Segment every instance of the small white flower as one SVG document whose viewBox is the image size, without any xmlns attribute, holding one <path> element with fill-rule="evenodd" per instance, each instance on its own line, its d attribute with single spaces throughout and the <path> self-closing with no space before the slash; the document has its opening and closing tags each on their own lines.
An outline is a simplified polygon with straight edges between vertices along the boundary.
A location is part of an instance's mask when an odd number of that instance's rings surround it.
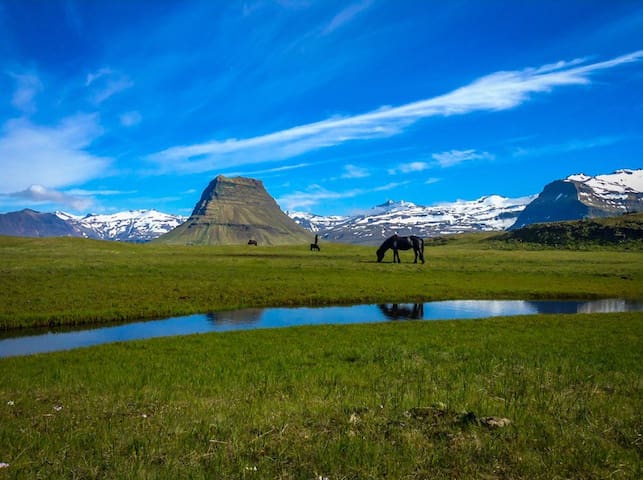
<svg viewBox="0 0 643 480">
<path fill-rule="evenodd" d="M 56 405 L 52 408 L 57 412 L 62 411 L 63 407 L 62 405 Z"/>
<path fill-rule="evenodd" d="M 145 419 L 147 418 L 147 413 L 146 415 L 145 413 L 140 416 Z"/>
<path fill-rule="evenodd" d="M 7 405 L 10 406 L 14 406 L 15 404 L 15 402 L 11 400 L 7 402 Z"/>
<path fill-rule="evenodd" d="M 3 468 L 7 468 L 11 465 L 10 464 L 2 462 L 0 462 L 0 469 Z"/>
</svg>

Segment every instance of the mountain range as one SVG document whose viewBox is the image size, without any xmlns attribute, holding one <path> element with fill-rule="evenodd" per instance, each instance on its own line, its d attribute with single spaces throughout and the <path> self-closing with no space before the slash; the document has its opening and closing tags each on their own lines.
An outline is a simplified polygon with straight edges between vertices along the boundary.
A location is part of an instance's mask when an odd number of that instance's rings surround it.
<svg viewBox="0 0 643 480">
<path fill-rule="evenodd" d="M 68 236 L 107 240 L 135 242 L 147 242 L 175 228 L 187 219 L 183 217 L 164 213 L 154 210 L 133 210 L 110 214 L 91 214 L 84 216 L 78 216 L 59 211 L 52 213 L 42 213 L 29 209 L 0 215 L 0 235 L 35 237 Z"/>
<path fill-rule="evenodd" d="M 304 212 L 281 212 L 273 198 L 266 192 L 261 182 L 253 179 L 229 179 L 219 176 L 208 185 L 189 218 L 150 210 L 135 210 L 107 215 L 74 216 L 63 212 L 41 213 L 29 209 L 0 215 L 0 235 L 40 237 L 53 236 L 73 236 L 109 240 L 143 242 L 163 236 L 159 241 L 177 244 L 205 244 L 246 243 L 251 237 L 260 240 L 263 244 L 306 243 L 313 232 L 328 241 L 378 245 L 386 237 L 396 232 L 401 235 L 412 234 L 428 237 L 457 233 L 514 229 L 534 223 L 608 216 L 643 211 L 643 170 L 622 170 L 606 175 L 590 176 L 578 174 L 547 184 L 539 195 L 511 199 L 496 195 L 485 196 L 473 201 L 461 200 L 429 206 L 423 206 L 404 201 L 391 201 L 351 216 L 322 216 Z"/>
<path fill-rule="evenodd" d="M 311 231 L 318 232 L 325 240 L 361 244 L 379 244 L 384 239 L 396 232 L 400 235 L 414 235 L 426 237 L 474 231 L 504 230 L 514 224 L 519 214 L 534 197 L 528 197 L 512 199 L 496 195 L 489 195 L 473 201 L 459 201 L 431 206 L 421 206 L 407 201 L 390 201 L 359 214 L 345 217 L 325 217 L 299 212 L 289 212 L 290 217 Z"/>
</svg>

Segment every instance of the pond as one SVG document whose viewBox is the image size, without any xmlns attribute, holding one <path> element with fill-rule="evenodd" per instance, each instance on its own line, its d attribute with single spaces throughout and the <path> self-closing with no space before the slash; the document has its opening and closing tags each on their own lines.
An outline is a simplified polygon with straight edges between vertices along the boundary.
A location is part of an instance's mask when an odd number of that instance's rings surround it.
<svg viewBox="0 0 643 480">
<path fill-rule="evenodd" d="M 227 311 L 132 323 L 117 326 L 71 331 L 49 331 L 39 334 L 0 339 L 0 357 L 5 357 L 57 351 L 91 346 L 105 343 L 201 333 L 310 325 L 363 323 L 404 320 L 428 320 L 477 319 L 497 316 L 526 315 L 545 313 L 558 313 L 573 314 L 577 313 L 643 311 L 643 301 L 608 299 L 588 301 L 468 300 L 440 301 L 424 303 L 364 305 L 309 308 L 276 308 Z"/>
</svg>

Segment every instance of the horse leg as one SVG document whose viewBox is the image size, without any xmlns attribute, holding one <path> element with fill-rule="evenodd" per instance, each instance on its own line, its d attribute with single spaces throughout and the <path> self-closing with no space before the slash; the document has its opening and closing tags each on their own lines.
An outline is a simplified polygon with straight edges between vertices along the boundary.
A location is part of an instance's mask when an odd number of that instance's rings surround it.
<svg viewBox="0 0 643 480">
<path fill-rule="evenodd" d="M 394 249 L 393 251 L 394 255 L 393 254 L 394 263 L 401 263 L 401 262 L 398 249 Z"/>
</svg>

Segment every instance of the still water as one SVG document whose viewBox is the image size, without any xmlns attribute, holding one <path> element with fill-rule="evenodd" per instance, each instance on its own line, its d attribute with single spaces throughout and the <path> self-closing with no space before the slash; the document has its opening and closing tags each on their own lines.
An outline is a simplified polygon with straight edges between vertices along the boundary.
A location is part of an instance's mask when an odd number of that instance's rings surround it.
<svg viewBox="0 0 643 480">
<path fill-rule="evenodd" d="M 467 300 L 443 301 L 415 304 L 388 304 L 309 308 L 286 308 L 248 309 L 187 316 L 133 323 L 117 326 L 71 331 L 50 331 L 42 334 L 0 339 L 0 357 L 5 357 L 66 350 L 113 342 L 202 333 L 309 325 L 362 323 L 403 320 L 426 320 L 477 319 L 497 316 L 526 315 L 544 313 L 575 313 L 643 311 L 643 301 L 609 299 L 590 301 L 531 301 L 509 300 Z"/>
</svg>

